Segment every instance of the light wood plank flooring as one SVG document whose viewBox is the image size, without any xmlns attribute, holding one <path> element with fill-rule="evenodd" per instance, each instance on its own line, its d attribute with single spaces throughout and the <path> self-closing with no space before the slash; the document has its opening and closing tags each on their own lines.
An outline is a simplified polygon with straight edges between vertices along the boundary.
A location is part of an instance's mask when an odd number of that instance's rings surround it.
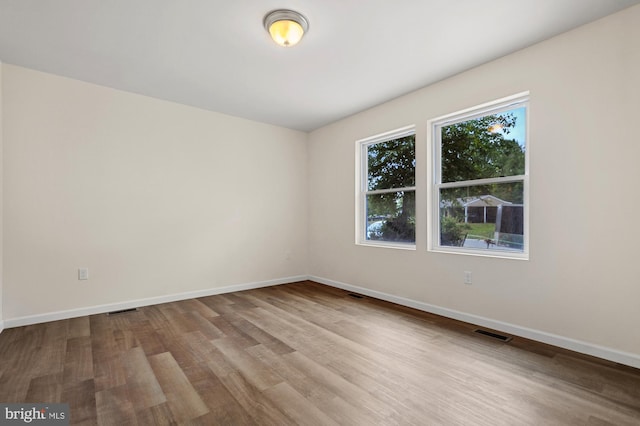
<svg viewBox="0 0 640 426">
<path fill-rule="evenodd" d="M 640 425 L 640 370 L 627 367 L 518 338 L 506 343 L 475 334 L 471 325 L 368 298 L 355 298 L 346 292 L 309 281 L 141 308 L 137 311 L 115 315 L 97 315 L 5 330 L 0 336 L 0 402 L 69 402 L 72 424 L 129 425 L 199 424 L 206 425 L 566 425 Z"/>
</svg>

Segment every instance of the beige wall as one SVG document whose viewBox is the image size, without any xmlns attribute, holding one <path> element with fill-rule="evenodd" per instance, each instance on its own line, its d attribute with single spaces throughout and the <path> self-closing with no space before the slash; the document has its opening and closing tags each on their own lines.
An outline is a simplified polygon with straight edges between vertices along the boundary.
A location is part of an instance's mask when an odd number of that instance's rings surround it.
<svg viewBox="0 0 640 426">
<path fill-rule="evenodd" d="M 640 100 L 640 7 L 635 7 L 358 114 L 309 134 L 310 190 L 309 272 L 312 276 L 404 298 L 518 327 L 582 342 L 640 356 L 640 283 L 638 272 L 640 198 L 638 194 L 640 148 L 637 123 Z M 427 252 L 426 243 L 425 196 L 418 198 L 418 250 L 410 251 L 358 246 L 354 245 L 355 141 L 359 139 L 410 124 L 417 124 L 418 190 L 424 192 L 427 169 L 426 120 L 526 90 L 530 90 L 531 230 L 530 261 L 510 260 Z M 463 284 L 463 271 L 472 271 L 474 283 L 470 286 Z"/>
<path fill-rule="evenodd" d="M 276 280 L 307 274 L 307 198 L 306 134 L 97 86 L 6 64 L 2 66 L 5 163 L 4 167 L 4 319 L 10 319 L 234 285 Z M 90 280 L 81 282 L 77 279 L 77 267 L 89 267 Z"/>
</svg>

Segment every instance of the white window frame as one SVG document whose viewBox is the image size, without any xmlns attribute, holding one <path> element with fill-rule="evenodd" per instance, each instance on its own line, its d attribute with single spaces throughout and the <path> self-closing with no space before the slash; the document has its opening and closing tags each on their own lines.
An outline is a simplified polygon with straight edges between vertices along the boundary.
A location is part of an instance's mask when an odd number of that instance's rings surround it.
<svg viewBox="0 0 640 426">
<path fill-rule="evenodd" d="M 410 125 L 362 139 L 356 141 L 356 217 L 355 226 L 356 230 L 355 241 L 356 245 L 383 247 L 398 249 L 416 250 L 416 243 L 409 243 L 395 242 L 376 240 L 367 240 L 367 195 L 398 192 L 413 191 L 417 195 L 416 186 L 396 188 L 391 188 L 379 190 L 369 191 L 367 186 L 368 182 L 368 147 L 375 144 L 412 135 L 416 135 L 416 125 Z"/>
<path fill-rule="evenodd" d="M 529 92 L 527 91 L 442 116 L 429 120 L 427 130 L 427 150 L 431 155 L 431 171 L 427 178 L 427 197 L 431 204 L 427 214 L 428 230 L 428 250 L 434 252 L 528 260 L 530 232 L 529 227 L 529 160 L 530 150 L 529 127 Z M 506 251 L 487 249 L 473 249 L 460 247 L 440 246 L 440 189 L 499 183 L 508 183 L 510 182 L 523 182 L 523 251 Z M 466 181 L 441 183 L 441 136 L 440 127 L 514 109 L 525 106 L 525 171 L 523 175 L 512 176 Z"/>
</svg>

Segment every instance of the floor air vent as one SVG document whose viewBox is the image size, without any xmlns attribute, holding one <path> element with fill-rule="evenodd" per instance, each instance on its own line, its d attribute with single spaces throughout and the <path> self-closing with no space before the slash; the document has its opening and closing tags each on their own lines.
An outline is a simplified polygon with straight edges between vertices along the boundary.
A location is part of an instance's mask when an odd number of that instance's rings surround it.
<svg viewBox="0 0 640 426">
<path fill-rule="evenodd" d="M 353 298 L 359 299 L 363 299 L 364 297 L 364 296 L 357 294 L 353 293 L 349 293 L 348 295 Z"/>
<path fill-rule="evenodd" d="M 137 311 L 137 308 L 129 308 L 131 309 L 126 309 L 109 312 L 108 311 L 107 315 L 113 315 L 120 314 Z"/>
<path fill-rule="evenodd" d="M 508 342 L 512 340 L 512 337 L 503 335 L 480 329 L 477 329 L 473 331 L 478 334 L 479 334 L 504 342 Z"/>
</svg>

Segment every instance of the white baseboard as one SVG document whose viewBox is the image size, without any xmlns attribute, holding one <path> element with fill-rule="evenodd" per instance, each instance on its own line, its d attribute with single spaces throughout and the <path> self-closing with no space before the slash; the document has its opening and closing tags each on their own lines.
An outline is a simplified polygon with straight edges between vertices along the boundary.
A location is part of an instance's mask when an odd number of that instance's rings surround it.
<svg viewBox="0 0 640 426">
<path fill-rule="evenodd" d="M 104 313 L 121 310 L 195 298 L 228 293 L 259 288 L 307 280 L 309 276 L 295 276 L 278 279 L 248 283 L 174 294 L 147 298 L 75 309 L 7 319 L 4 320 L 4 327 L 9 328 L 16 327 L 46 322 Z M 0 329 L 3 323 L 0 322 Z"/>
<path fill-rule="evenodd" d="M 636 368 L 640 368 L 640 355 L 621 351 L 569 338 L 491 319 L 409 299 L 320 277 L 311 276 L 307 279 L 326 285 L 362 294 L 419 310 L 454 319 L 521 337 L 604 359 Z"/>
<path fill-rule="evenodd" d="M 89 315 L 97 314 L 207 296 L 228 293 L 308 280 L 350 291 L 431 313 L 537 341 L 633 367 L 640 368 L 640 355 L 621 351 L 549 333 L 450 309 L 370 289 L 315 276 L 295 276 L 278 279 L 248 283 L 141 299 L 48 313 L 0 320 L 0 332 L 6 328 L 10 328 Z"/>
</svg>

